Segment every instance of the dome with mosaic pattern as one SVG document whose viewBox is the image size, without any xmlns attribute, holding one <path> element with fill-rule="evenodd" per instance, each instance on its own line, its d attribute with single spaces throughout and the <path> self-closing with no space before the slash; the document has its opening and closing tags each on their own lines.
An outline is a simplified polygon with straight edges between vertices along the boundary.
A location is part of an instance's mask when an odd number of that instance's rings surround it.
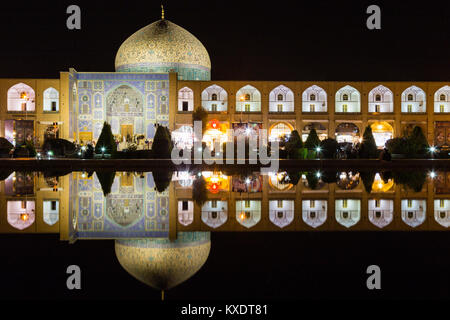
<svg viewBox="0 0 450 320">
<path fill-rule="evenodd" d="M 210 80 L 210 76 L 211 64 L 208 52 L 199 40 L 185 29 L 167 20 L 163 19 L 151 24 L 139 30 L 123 42 L 116 55 L 115 66 L 116 72 L 146 72 L 150 73 L 167 72 L 178 72 L 178 80 Z"/>
<path fill-rule="evenodd" d="M 211 245 L 209 232 L 179 232 L 175 241 L 159 238 L 115 240 L 115 252 L 120 264 L 127 272 L 140 281 L 158 290 L 167 290 L 185 281 L 194 275 L 205 263 L 209 255 Z"/>
</svg>

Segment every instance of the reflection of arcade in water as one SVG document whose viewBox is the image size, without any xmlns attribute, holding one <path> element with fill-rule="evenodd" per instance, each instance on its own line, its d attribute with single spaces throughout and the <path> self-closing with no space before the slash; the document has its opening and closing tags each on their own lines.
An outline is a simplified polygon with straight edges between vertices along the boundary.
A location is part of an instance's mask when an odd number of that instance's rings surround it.
<svg viewBox="0 0 450 320">
<path fill-rule="evenodd" d="M 174 239 L 179 231 L 245 231 L 374 230 L 445 230 L 450 224 L 450 175 L 444 172 L 430 174 L 418 172 L 296 172 L 280 172 L 262 175 L 257 172 L 230 174 L 223 172 L 203 171 L 205 172 L 89 173 L 76 172 L 63 175 L 56 173 L 26 173 L 20 172 L 2 173 L 0 207 L 3 213 L 0 220 L 0 231 L 4 233 L 60 233 L 61 240 L 134 238 L 153 237 Z"/>
</svg>

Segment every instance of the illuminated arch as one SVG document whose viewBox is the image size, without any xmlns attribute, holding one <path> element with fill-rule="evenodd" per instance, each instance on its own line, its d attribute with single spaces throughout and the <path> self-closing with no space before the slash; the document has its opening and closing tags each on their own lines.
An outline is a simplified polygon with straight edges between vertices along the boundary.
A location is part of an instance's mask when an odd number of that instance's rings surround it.
<svg viewBox="0 0 450 320">
<path fill-rule="evenodd" d="M 182 87 L 178 92 L 178 111 L 182 111 L 189 112 L 193 111 L 194 107 L 194 94 L 193 90 L 188 87 Z"/>
<path fill-rule="evenodd" d="M 223 112 L 227 111 L 227 105 L 228 95 L 226 91 L 221 87 L 217 85 L 213 84 L 202 91 L 201 100 L 202 107 L 209 112 Z"/>
<path fill-rule="evenodd" d="M 368 216 L 371 223 L 379 228 L 383 228 L 388 225 L 393 221 L 394 209 L 394 200 L 388 199 L 372 199 L 368 201 Z"/>
<path fill-rule="evenodd" d="M 434 112 L 437 113 L 446 113 L 450 112 L 450 86 L 446 85 L 436 91 L 434 95 Z"/>
<path fill-rule="evenodd" d="M 280 85 L 272 90 L 269 95 L 269 112 L 294 112 L 294 94 L 291 89 L 283 85 Z"/>
<path fill-rule="evenodd" d="M 59 91 L 52 87 L 48 87 L 43 93 L 43 110 L 46 111 L 59 111 Z"/>
<path fill-rule="evenodd" d="M 7 93 L 7 101 L 8 99 L 7 108 L 8 111 L 35 111 L 35 91 L 29 86 L 23 83 L 18 83 L 10 88 Z"/>
<path fill-rule="evenodd" d="M 368 112 L 375 113 L 390 113 L 394 112 L 393 105 L 393 92 L 388 88 L 382 85 L 380 85 L 370 90 L 368 97 Z"/>
<path fill-rule="evenodd" d="M 361 199 L 340 199 L 335 201 L 335 213 L 336 221 L 340 224 L 347 228 L 349 228 L 355 225 L 360 221 L 361 215 Z"/>
<path fill-rule="evenodd" d="M 351 143 L 355 143 L 359 141 L 360 135 L 360 131 L 357 125 L 347 122 L 345 123 L 341 123 L 337 126 L 335 131 L 336 139 L 338 143 L 348 142 Z"/>
<path fill-rule="evenodd" d="M 316 228 L 324 224 L 327 218 L 327 200 L 321 199 L 312 199 L 308 200 L 302 200 L 302 218 L 305 223 L 313 228 Z"/>
<path fill-rule="evenodd" d="M 294 129 L 292 125 L 287 122 L 281 121 L 283 122 L 277 122 L 271 125 L 269 129 L 269 141 L 279 141 L 282 136 L 288 136 Z"/>
<path fill-rule="evenodd" d="M 236 112 L 261 112 L 261 95 L 259 91 L 254 87 L 250 85 L 246 85 L 237 91 L 236 96 Z"/>
<path fill-rule="evenodd" d="M 418 87 L 414 85 L 404 90 L 401 96 L 402 105 L 401 106 L 401 113 L 422 113 L 426 112 L 426 96 L 425 91 Z"/>
<path fill-rule="evenodd" d="M 269 218 L 271 222 L 279 228 L 283 228 L 291 224 L 294 219 L 294 200 L 269 200 Z"/>
<path fill-rule="evenodd" d="M 20 200 L 14 201 L 7 201 L 7 218 L 8 224 L 14 228 L 19 230 L 23 230 L 29 227 L 34 224 L 35 218 L 35 201 Z"/>
<path fill-rule="evenodd" d="M 320 87 L 316 85 L 312 85 L 312 86 L 308 88 L 303 92 L 302 97 L 302 112 L 327 112 L 327 94 L 325 90 Z"/>
<path fill-rule="evenodd" d="M 335 99 L 335 112 L 340 113 L 345 113 L 347 112 L 352 113 L 356 113 L 361 112 L 360 99 L 360 94 L 358 90 L 348 85 L 343 87 L 336 92 Z"/>
<path fill-rule="evenodd" d="M 389 139 L 393 138 L 394 134 L 394 132 L 393 128 L 388 122 L 384 121 L 379 121 L 372 123 L 371 126 L 372 131 L 377 147 L 384 147 L 386 143 Z"/>
<path fill-rule="evenodd" d="M 238 223 L 247 228 L 251 228 L 257 224 L 261 219 L 261 200 L 237 200 L 236 203 L 236 219 Z"/>
<path fill-rule="evenodd" d="M 414 228 L 420 225 L 425 221 L 426 215 L 426 200 L 418 199 L 401 199 L 401 216 L 404 223 Z"/>
</svg>

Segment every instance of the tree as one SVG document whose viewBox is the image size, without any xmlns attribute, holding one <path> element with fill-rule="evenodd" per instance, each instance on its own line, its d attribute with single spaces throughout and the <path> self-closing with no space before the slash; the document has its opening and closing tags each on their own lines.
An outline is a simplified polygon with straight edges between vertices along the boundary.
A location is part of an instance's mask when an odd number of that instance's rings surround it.
<svg viewBox="0 0 450 320">
<path fill-rule="evenodd" d="M 423 132 L 421 127 L 417 126 L 415 126 L 412 132 L 408 138 L 409 149 L 409 153 L 413 155 L 422 155 L 427 154 L 429 147 L 428 142 Z"/>
<path fill-rule="evenodd" d="M 96 144 L 95 149 L 95 153 L 100 154 L 110 154 L 112 155 L 116 154 L 117 150 L 117 146 L 114 137 L 112 133 L 111 126 L 106 122 L 105 121 L 99 138 Z"/>
<path fill-rule="evenodd" d="M 371 171 L 362 171 L 361 173 L 360 171 L 360 176 L 367 193 L 371 193 L 374 180 L 376 173 Z"/>
<path fill-rule="evenodd" d="M 114 171 L 110 171 L 108 172 L 96 172 L 96 174 L 102 188 L 103 193 L 105 197 L 111 192 L 111 189 L 115 178 L 116 172 Z"/>
<path fill-rule="evenodd" d="M 311 129 L 306 141 L 305 142 L 304 147 L 308 149 L 309 150 L 313 150 L 317 148 L 320 144 L 320 140 L 315 129 Z"/>
<path fill-rule="evenodd" d="M 377 158 L 378 156 L 378 152 L 374 137 L 373 136 L 372 130 L 370 126 L 367 126 L 364 132 L 363 136 L 363 140 L 360 146 L 359 154 L 360 158 L 366 158 L 370 159 Z"/>
<path fill-rule="evenodd" d="M 303 148 L 303 143 L 301 138 L 297 130 L 293 130 L 291 133 L 289 138 L 285 145 L 285 147 L 288 157 L 294 159 L 298 158 L 300 149 Z"/>
<path fill-rule="evenodd" d="M 171 159 L 171 154 L 173 147 L 173 143 L 171 139 L 171 134 L 167 127 L 162 126 L 158 124 L 154 138 L 152 146 L 152 152 L 153 158 L 166 159 Z"/>
<path fill-rule="evenodd" d="M 201 107 L 197 107 L 192 114 L 192 119 L 194 124 L 195 121 L 201 121 L 202 123 L 202 135 L 204 134 L 206 127 L 208 113 L 204 108 L 200 106 Z"/>
<path fill-rule="evenodd" d="M 321 153 L 322 157 L 328 159 L 334 159 L 337 153 L 338 147 L 339 146 L 336 140 L 331 138 L 328 138 L 320 142 L 321 150 L 322 148 Z"/>
</svg>

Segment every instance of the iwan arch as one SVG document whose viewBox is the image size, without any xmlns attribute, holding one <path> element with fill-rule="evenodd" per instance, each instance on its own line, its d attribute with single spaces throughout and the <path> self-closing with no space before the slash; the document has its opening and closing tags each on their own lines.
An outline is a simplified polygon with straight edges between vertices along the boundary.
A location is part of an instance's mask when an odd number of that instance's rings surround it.
<svg viewBox="0 0 450 320">
<path fill-rule="evenodd" d="M 208 113 L 208 124 L 214 137 L 205 137 L 204 141 L 224 140 L 222 130 L 233 129 L 249 135 L 258 129 L 267 129 L 270 138 L 275 139 L 296 129 L 304 139 L 311 128 L 316 128 L 320 138 L 332 137 L 341 142 L 356 142 L 361 138 L 366 126 L 371 125 L 376 135 L 377 144 L 381 147 L 388 138 L 401 135 L 415 125 L 422 127 L 431 145 L 450 145 L 450 82 L 403 82 L 387 81 L 383 82 L 295 81 L 214 81 L 210 79 L 211 63 L 207 50 L 197 38 L 181 27 L 163 18 L 139 30 L 124 41 L 116 54 L 116 72 L 78 72 L 74 69 L 60 72 L 59 79 L 0 79 L 0 136 L 6 138 L 17 145 L 32 139 L 38 147 L 45 139 L 57 137 L 77 141 L 90 141 L 98 139 L 104 121 L 110 122 L 116 139 L 120 141 L 139 136 L 151 141 L 154 136 L 156 124 L 168 126 L 176 143 L 182 146 L 192 146 L 192 112 L 201 105 Z"/>
</svg>

